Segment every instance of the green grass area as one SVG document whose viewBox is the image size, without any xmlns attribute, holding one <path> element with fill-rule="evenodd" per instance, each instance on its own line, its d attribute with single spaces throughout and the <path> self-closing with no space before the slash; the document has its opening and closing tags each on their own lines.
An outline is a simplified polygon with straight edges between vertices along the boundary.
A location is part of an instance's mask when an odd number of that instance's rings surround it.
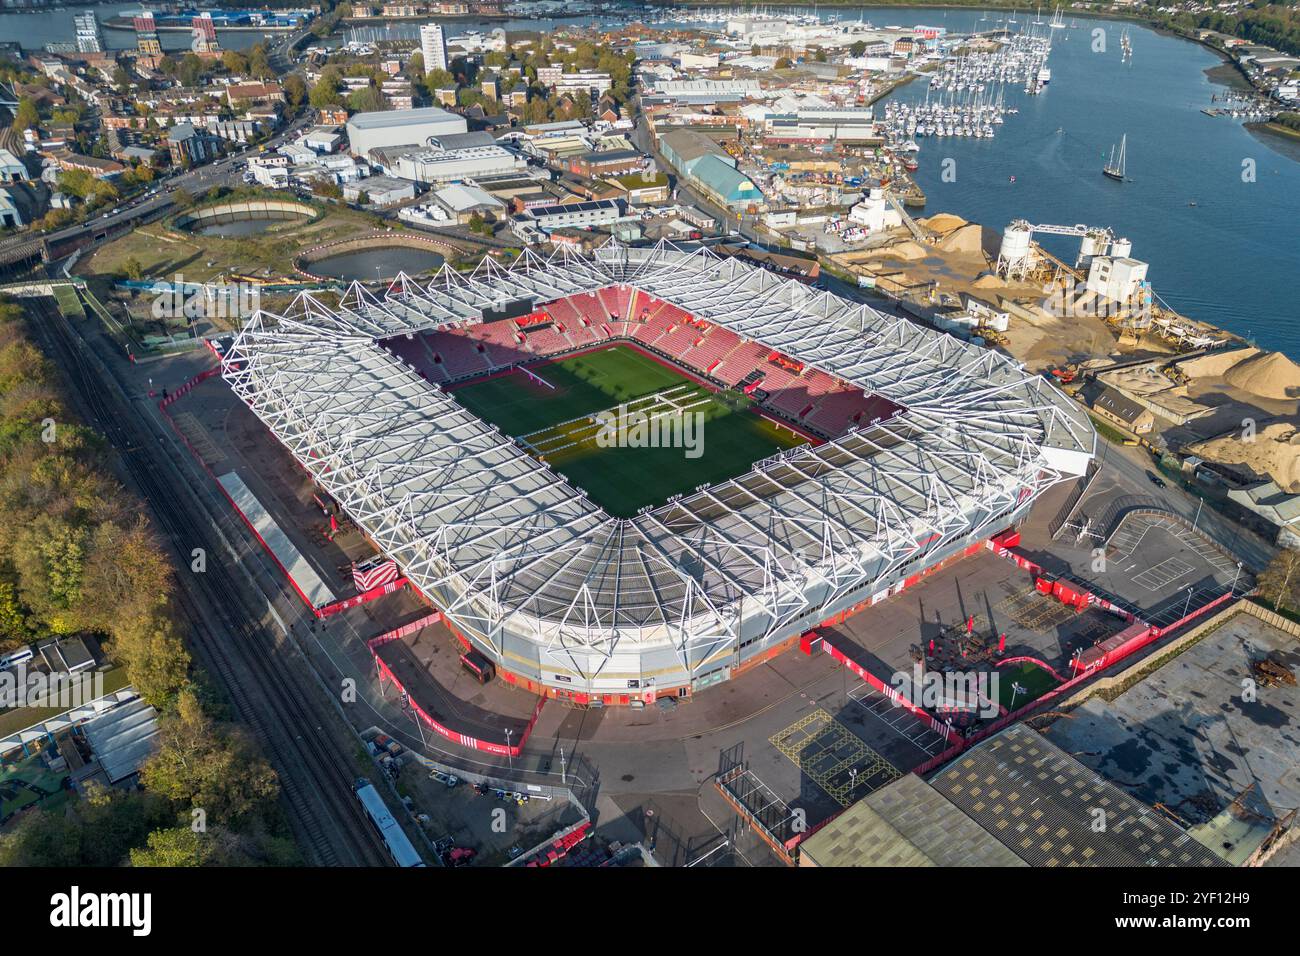
<svg viewBox="0 0 1300 956">
<path fill-rule="evenodd" d="M 1104 438 L 1113 443 L 1118 444 L 1133 440 L 1130 436 L 1095 416 L 1089 415 L 1093 425 L 1097 432 Z"/>
<path fill-rule="evenodd" d="M 526 437 L 541 450 L 536 453 L 612 515 L 627 518 L 646 505 L 658 505 L 674 494 L 690 492 L 699 484 L 713 484 L 744 472 L 757 460 L 806 441 L 803 437 L 748 410 L 750 400 L 737 392 L 712 393 L 683 374 L 627 346 L 616 346 L 531 368 L 554 389 L 539 384 L 517 371 L 454 389 L 455 398 L 472 413 L 518 439 Z M 700 455 L 690 458 L 683 447 L 601 447 L 591 416 L 660 392 L 669 392 L 673 401 L 703 415 L 698 430 Z"/>
<path fill-rule="evenodd" d="M 1058 685 L 1053 676 L 1042 668 L 1026 661 L 1018 664 L 997 669 L 999 704 L 1011 710 L 1013 689 L 1013 684 L 1018 684 L 1025 690 L 1015 695 L 1015 709 L 1019 709 Z"/>
</svg>

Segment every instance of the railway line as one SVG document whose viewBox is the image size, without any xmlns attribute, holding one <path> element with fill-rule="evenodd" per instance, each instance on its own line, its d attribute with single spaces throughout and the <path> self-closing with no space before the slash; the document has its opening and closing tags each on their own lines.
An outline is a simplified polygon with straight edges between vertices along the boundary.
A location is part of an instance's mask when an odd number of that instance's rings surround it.
<svg viewBox="0 0 1300 956">
<path fill-rule="evenodd" d="M 152 509 L 158 526 L 175 551 L 179 569 L 191 559 L 192 548 L 202 548 L 209 557 L 205 570 L 177 588 L 177 604 L 191 627 L 191 644 L 201 664 L 223 684 L 240 717 L 264 745 L 279 775 L 286 810 L 309 862 L 324 866 L 392 865 L 352 791 L 351 758 L 328 729 L 340 718 L 321 697 L 321 689 L 295 660 L 290 637 L 278 641 L 263 623 L 265 609 L 253 610 L 231 567 L 217 556 L 224 553 L 210 522 L 193 511 L 201 506 L 178 490 L 186 486 L 170 460 L 161 462 L 156 439 L 140 426 L 119 383 L 67 320 L 47 299 L 30 301 L 36 334 L 45 340 L 47 354 L 62 367 L 87 423 L 98 429 L 118 451 L 127 474 Z"/>
</svg>

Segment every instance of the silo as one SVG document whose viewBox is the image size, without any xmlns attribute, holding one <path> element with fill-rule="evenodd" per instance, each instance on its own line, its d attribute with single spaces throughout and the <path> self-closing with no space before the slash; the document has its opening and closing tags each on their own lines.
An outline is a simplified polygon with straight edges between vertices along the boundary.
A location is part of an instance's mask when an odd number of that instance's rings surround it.
<svg viewBox="0 0 1300 956">
<path fill-rule="evenodd" d="M 1032 267 L 1033 252 L 1032 247 L 1032 228 L 1029 223 L 1023 220 L 1016 220 L 1009 224 L 1004 230 L 998 258 L 998 272 L 1011 278 L 1022 277 L 1028 273 Z"/>
<path fill-rule="evenodd" d="M 1115 258 L 1125 258 L 1130 256 L 1132 248 L 1132 242 L 1126 238 L 1117 238 L 1113 241 L 1111 255 Z"/>
</svg>

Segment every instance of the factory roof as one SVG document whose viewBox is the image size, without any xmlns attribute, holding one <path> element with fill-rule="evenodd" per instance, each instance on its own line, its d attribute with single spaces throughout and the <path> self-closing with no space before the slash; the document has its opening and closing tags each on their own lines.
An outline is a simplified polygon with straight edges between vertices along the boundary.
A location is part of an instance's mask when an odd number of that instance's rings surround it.
<svg viewBox="0 0 1300 956">
<path fill-rule="evenodd" d="M 906 774 L 859 801 L 800 844 L 800 857 L 815 865 L 836 867 L 857 866 L 1026 866 L 1023 861 L 915 774 Z"/>
<path fill-rule="evenodd" d="M 407 110 L 378 111 L 354 114 L 348 121 L 348 125 L 356 129 L 376 129 L 415 125 L 450 120 L 459 120 L 463 118 L 446 110 L 436 107 L 422 108 Z"/>
</svg>

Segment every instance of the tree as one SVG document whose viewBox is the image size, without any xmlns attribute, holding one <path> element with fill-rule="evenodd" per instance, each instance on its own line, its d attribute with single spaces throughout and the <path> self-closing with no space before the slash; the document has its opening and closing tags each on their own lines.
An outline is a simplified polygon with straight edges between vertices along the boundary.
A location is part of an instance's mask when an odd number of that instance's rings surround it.
<svg viewBox="0 0 1300 956">
<path fill-rule="evenodd" d="M 1289 548 L 1282 548 L 1273 558 L 1258 578 L 1258 585 L 1261 596 L 1279 610 L 1300 608 L 1300 552 Z"/>
<path fill-rule="evenodd" d="M 276 74 L 270 63 L 266 47 L 262 42 L 253 46 L 249 53 L 248 69 L 253 76 L 265 82 L 275 78 Z"/>
<path fill-rule="evenodd" d="M 79 629 L 82 597 L 82 580 L 88 531 L 85 526 L 62 515 L 46 513 L 37 515 L 16 533 L 13 544 L 13 562 L 18 574 L 20 596 L 23 602 L 53 634 L 69 634 Z"/>
<path fill-rule="evenodd" d="M 343 101 L 339 88 L 341 80 L 338 68 L 328 65 L 322 72 L 316 84 L 312 87 L 309 97 L 309 103 L 313 108 L 322 109 L 340 106 Z"/>
<path fill-rule="evenodd" d="M 159 718 L 159 749 L 141 770 L 141 780 L 149 790 L 179 803 L 203 808 L 211 822 L 230 827 L 237 827 L 268 810 L 278 797 L 279 787 L 275 772 L 255 750 L 245 732 L 230 725 L 216 725 L 202 710 L 197 697 L 191 689 L 179 694 L 174 710 Z"/>
<path fill-rule="evenodd" d="M 348 109 L 353 112 L 373 112 L 387 110 L 387 104 L 379 90 L 372 86 L 368 86 L 354 91 L 349 94 L 347 101 Z"/>
<path fill-rule="evenodd" d="M 233 74 L 242 75 L 247 75 L 249 71 L 249 59 L 243 54 L 235 50 L 227 49 L 222 54 L 222 63 L 226 70 Z"/>
<path fill-rule="evenodd" d="M 437 68 L 428 71 L 425 77 L 426 85 L 431 91 L 448 87 L 455 85 L 455 78 L 448 70 Z"/>
<path fill-rule="evenodd" d="M 146 848 L 131 848 L 130 860 L 132 867 L 199 867 L 213 864 L 217 855 L 217 846 L 212 834 L 196 832 L 189 827 L 182 826 L 156 831 L 148 835 Z"/>
<path fill-rule="evenodd" d="M 163 707 L 187 684 L 191 659 L 183 644 L 175 632 L 175 626 L 170 619 L 160 614 L 130 620 L 114 628 L 111 648 L 114 658 L 123 664 L 132 683 L 143 698 L 156 707 Z"/>
<path fill-rule="evenodd" d="M 0 580 L 0 648 L 7 652 L 26 642 L 33 636 L 27 627 L 25 610 L 19 600 L 16 587 L 11 580 Z"/>
<path fill-rule="evenodd" d="M 790 58 L 785 56 L 778 58 L 774 66 L 775 70 L 786 70 L 791 68 L 793 64 Z"/>
<path fill-rule="evenodd" d="M 285 78 L 282 84 L 288 103 L 293 110 L 299 109 L 306 100 L 309 94 L 305 80 L 299 74 L 291 74 Z"/>
<path fill-rule="evenodd" d="M 84 589 L 96 596 L 96 605 L 106 610 L 106 616 L 90 621 L 90 625 L 110 633 L 153 623 L 153 616 L 165 608 L 173 589 L 170 564 L 146 520 L 141 516 L 129 528 L 110 523 L 101 524 L 92 535 L 84 571 Z"/>
<path fill-rule="evenodd" d="M 35 102 L 32 98 L 27 96 L 21 98 L 16 109 L 13 125 L 15 129 L 21 132 L 27 129 L 36 127 L 40 122 L 39 112 Z"/>
<path fill-rule="evenodd" d="M 123 275 L 129 280 L 138 281 L 142 278 L 143 272 L 143 266 L 137 258 L 133 256 L 127 259 L 123 262 L 121 270 Z"/>
<path fill-rule="evenodd" d="M 206 69 L 203 60 L 193 53 L 186 53 L 181 59 L 178 69 L 178 78 L 184 86 L 196 86 Z"/>
</svg>

